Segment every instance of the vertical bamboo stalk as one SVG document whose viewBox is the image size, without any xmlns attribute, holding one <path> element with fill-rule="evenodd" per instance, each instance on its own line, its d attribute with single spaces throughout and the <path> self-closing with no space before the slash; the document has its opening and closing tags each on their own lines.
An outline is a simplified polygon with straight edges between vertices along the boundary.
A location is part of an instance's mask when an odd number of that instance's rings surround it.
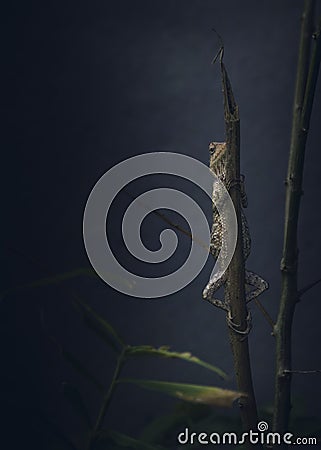
<svg viewBox="0 0 321 450">
<path fill-rule="evenodd" d="M 305 149 L 314 96 L 320 61 L 320 30 L 313 37 L 312 33 L 315 0 L 305 0 L 302 18 L 301 32 L 295 94 L 293 110 L 293 118 L 290 149 L 286 184 L 285 221 L 283 251 L 281 263 L 282 280 L 280 306 L 277 321 L 274 332 L 276 339 L 276 367 L 275 390 L 275 403 L 273 424 L 274 430 L 283 433 L 287 431 L 291 406 L 291 383 L 292 357 L 291 353 L 292 331 L 292 325 L 296 304 L 299 299 L 297 283 L 298 265 L 298 254 L 297 231 L 303 176 Z M 312 57 L 310 57 L 311 38 L 314 37 Z"/>
<path fill-rule="evenodd" d="M 241 196 L 238 184 L 238 180 L 240 180 L 240 125 L 239 110 L 234 98 L 232 90 L 225 67 L 222 61 L 222 53 L 221 55 L 221 67 L 224 102 L 224 109 L 225 127 L 227 151 L 227 180 L 231 180 L 230 194 L 236 213 L 238 224 L 238 236 L 237 243 L 234 255 L 228 269 L 228 279 L 225 289 L 225 300 L 230 306 L 231 317 L 233 318 L 233 322 L 237 324 L 240 331 L 246 330 L 248 326 L 248 314 L 245 296 L 245 270 L 243 250 L 241 208 Z M 235 374 L 239 391 L 246 393 L 246 396 L 241 398 L 239 402 L 240 412 L 244 431 L 252 430 L 256 430 L 257 426 L 257 411 L 252 380 L 248 340 L 247 335 L 242 335 L 229 328 L 229 334 L 234 363 Z"/>
</svg>

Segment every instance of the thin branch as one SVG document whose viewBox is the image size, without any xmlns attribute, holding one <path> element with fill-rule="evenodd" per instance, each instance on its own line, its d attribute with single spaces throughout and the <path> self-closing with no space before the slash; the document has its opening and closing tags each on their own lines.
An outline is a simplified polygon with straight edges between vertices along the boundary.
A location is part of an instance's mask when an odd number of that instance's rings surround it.
<svg viewBox="0 0 321 450">
<path fill-rule="evenodd" d="M 298 295 L 299 293 L 299 297 L 303 297 L 301 296 L 303 295 L 315 286 L 321 282 L 321 278 L 320 278 L 315 281 L 309 284 L 303 288 L 299 290 Z"/>
<path fill-rule="evenodd" d="M 208 246 L 200 239 L 192 235 L 192 233 L 187 230 L 179 225 L 171 221 L 167 215 L 162 213 L 157 210 L 152 208 L 151 206 L 146 203 L 136 199 L 137 198 L 127 191 L 128 190 L 123 189 L 123 191 L 126 195 L 135 200 L 141 206 L 146 210 L 160 218 L 163 221 L 169 225 L 174 229 L 175 229 L 188 237 L 193 241 L 210 253 L 210 250 Z"/>
<path fill-rule="evenodd" d="M 321 55 L 321 17 L 320 15 L 316 31 L 312 35 L 312 42 L 313 46 L 306 86 L 305 94 L 302 111 L 302 132 L 307 133 L 309 128 L 311 114 L 315 95 L 315 91 L 319 72 Z"/>
<path fill-rule="evenodd" d="M 96 438 L 98 433 L 101 429 L 107 411 L 115 390 L 117 383 L 124 361 L 126 348 L 123 349 L 118 358 L 114 373 L 108 390 L 105 396 L 104 396 L 102 404 L 100 409 L 98 415 L 88 446 L 88 450 L 92 449 Z"/>
<path fill-rule="evenodd" d="M 268 312 L 257 297 L 254 300 L 257 306 L 266 320 L 270 326 L 272 330 L 272 334 L 275 334 L 273 333 L 275 325 L 275 324 L 273 320 Z"/>
<path fill-rule="evenodd" d="M 321 373 L 321 370 L 294 370 L 288 371 L 290 370 L 285 370 L 284 373 L 299 374 L 314 374 Z"/>
</svg>

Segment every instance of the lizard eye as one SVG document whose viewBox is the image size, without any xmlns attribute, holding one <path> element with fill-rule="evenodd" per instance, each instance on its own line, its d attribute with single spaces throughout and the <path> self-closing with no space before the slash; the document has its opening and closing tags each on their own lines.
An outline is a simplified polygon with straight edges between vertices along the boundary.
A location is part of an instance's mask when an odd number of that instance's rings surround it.
<svg viewBox="0 0 321 450">
<path fill-rule="evenodd" d="M 211 142 L 209 145 L 209 150 L 211 155 L 212 155 L 214 154 L 216 150 L 216 146 L 215 143 Z"/>
</svg>

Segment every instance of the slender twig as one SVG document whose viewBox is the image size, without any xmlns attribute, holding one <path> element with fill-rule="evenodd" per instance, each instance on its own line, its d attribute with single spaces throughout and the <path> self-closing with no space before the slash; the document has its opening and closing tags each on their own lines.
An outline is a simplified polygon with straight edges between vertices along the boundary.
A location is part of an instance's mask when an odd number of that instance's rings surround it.
<svg viewBox="0 0 321 450">
<path fill-rule="evenodd" d="M 315 0 L 305 0 L 302 21 L 298 63 L 295 93 L 291 139 L 286 188 L 285 221 L 283 251 L 281 265 L 282 279 L 281 296 L 278 317 L 274 332 L 276 339 L 276 367 L 275 390 L 275 403 L 273 423 L 274 430 L 282 433 L 286 431 L 288 427 L 291 404 L 291 369 L 292 363 L 291 358 L 292 324 L 296 304 L 299 299 L 297 284 L 297 267 L 298 261 L 297 232 L 300 202 L 301 198 L 305 148 L 320 60 L 320 33 L 312 35 Z M 311 40 L 314 46 L 311 59 L 310 58 Z"/>
<path fill-rule="evenodd" d="M 270 326 L 272 330 L 272 334 L 274 335 L 274 328 L 275 324 L 273 320 L 268 312 L 262 304 L 259 299 L 255 298 L 254 300 L 257 306 L 266 320 L 267 322 Z"/>
<path fill-rule="evenodd" d="M 152 214 L 156 215 L 158 217 L 173 228 L 185 235 L 196 243 L 210 253 L 210 249 L 208 245 L 205 244 L 202 240 L 197 237 L 196 237 L 189 231 L 179 225 L 174 223 L 168 216 L 151 207 L 146 203 L 136 199 L 131 193 L 130 193 L 124 189 L 122 190 L 125 194 L 133 199 L 135 199 L 138 204 Z"/>
<path fill-rule="evenodd" d="M 93 445 L 98 433 L 102 427 L 105 416 L 113 395 L 116 387 L 118 378 L 119 378 L 124 361 L 125 357 L 126 347 L 124 347 L 118 357 L 116 365 L 112 379 L 108 390 L 105 396 L 104 396 L 102 404 L 100 409 L 98 415 L 95 425 L 93 429 L 90 441 L 88 446 L 88 450 L 91 450 L 92 446 Z"/>
<path fill-rule="evenodd" d="M 303 296 L 304 294 L 321 282 L 321 278 L 318 279 L 304 287 L 305 288 L 301 288 L 298 293 L 299 293 L 299 297 Z"/>
<path fill-rule="evenodd" d="M 309 129 L 310 120 L 313 104 L 318 76 L 319 72 L 321 55 L 321 17 L 320 15 L 316 31 L 312 35 L 312 52 L 310 61 L 308 74 L 305 93 L 303 105 L 302 110 L 302 116 L 301 131 L 304 136 L 306 136 Z"/>
<path fill-rule="evenodd" d="M 321 370 L 292 370 L 290 371 L 288 370 L 283 371 L 286 373 L 299 374 L 314 374 L 321 373 Z"/>
</svg>

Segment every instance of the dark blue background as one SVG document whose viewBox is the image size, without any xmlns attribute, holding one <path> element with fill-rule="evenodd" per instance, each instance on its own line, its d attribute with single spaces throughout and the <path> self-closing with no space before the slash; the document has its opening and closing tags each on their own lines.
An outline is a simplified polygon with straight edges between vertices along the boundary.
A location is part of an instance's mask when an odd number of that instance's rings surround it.
<svg viewBox="0 0 321 450">
<path fill-rule="evenodd" d="M 82 240 L 82 215 L 89 192 L 100 176 L 118 162 L 133 155 L 153 151 L 174 151 L 194 157 L 208 164 L 208 141 L 225 139 L 219 68 L 210 64 L 219 46 L 213 27 L 222 35 L 225 46 L 225 60 L 241 115 L 242 171 L 245 175 L 249 204 L 247 213 L 254 245 L 247 266 L 268 279 L 271 289 L 261 298 L 272 317 L 276 317 L 280 292 L 280 265 L 283 230 L 285 180 L 290 137 L 291 117 L 302 1 L 296 0 L 276 1 L 167 1 L 103 2 L 29 2 L 12 4 L 1 16 L 3 70 L 7 77 L 3 87 L 4 130 L 2 137 L 2 291 L 51 275 L 89 266 Z M 80 435 L 82 427 L 61 395 L 61 380 L 70 380 L 80 386 L 96 417 L 99 397 L 61 358 L 57 348 L 47 336 L 52 335 L 93 369 L 102 381 L 108 381 L 113 365 L 112 353 L 82 324 L 70 304 L 70 289 L 76 290 L 110 321 L 130 344 L 170 345 L 177 351 L 189 351 L 233 374 L 233 366 L 223 313 L 200 300 L 212 266 L 210 259 L 200 276 L 181 292 L 159 300 L 141 300 L 120 295 L 98 279 L 79 278 L 60 285 L 24 290 L 6 295 L 0 306 L 1 338 L 1 373 L 4 403 L 3 429 L 26 447 L 36 444 L 36 435 L 29 425 L 29 408 L 38 408 L 45 411 L 75 438 Z M 300 287 L 320 277 L 320 124 L 321 102 L 319 82 L 307 147 L 299 235 L 300 257 Z M 116 394 L 107 419 L 115 429 L 137 435 L 143 425 L 167 410 L 174 402 L 160 394 L 146 392 L 124 385 Z M 293 366 L 297 369 L 320 369 L 320 287 L 315 287 L 298 306 L 294 324 L 293 347 Z M 258 310 L 251 305 L 254 324 L 250 339 L 254 383 L 260 407 L 273 401 L 274 341 L 268 325 Z M 130 363 L 124 375 L 178 381 L 209 383 L 235 388 L 235 380 L 225 385 L 208 372 L 180 362 L 152 360 Z M 306 413 L 321 416 L 319 375 L 298 376 L 293 381 L 293 396 L 299 404 L 303 402 Z M 150 216 L 145 238 L 157 249 L 159 231 L 165 226 L 156 218 Z M 190 242 L 182 235 L 177 259 L 168 265 L 169 271 L 188 250 Z M 45 318 L 45 333 L 39 320 L 43 309 Z M 120 238 L 115 233 L 114 248 L 120 247 Z M 124 195 L 118 205 L 129 203 Z M 144 182 L 137 191 L 149 185 Z"/>
</svg>

